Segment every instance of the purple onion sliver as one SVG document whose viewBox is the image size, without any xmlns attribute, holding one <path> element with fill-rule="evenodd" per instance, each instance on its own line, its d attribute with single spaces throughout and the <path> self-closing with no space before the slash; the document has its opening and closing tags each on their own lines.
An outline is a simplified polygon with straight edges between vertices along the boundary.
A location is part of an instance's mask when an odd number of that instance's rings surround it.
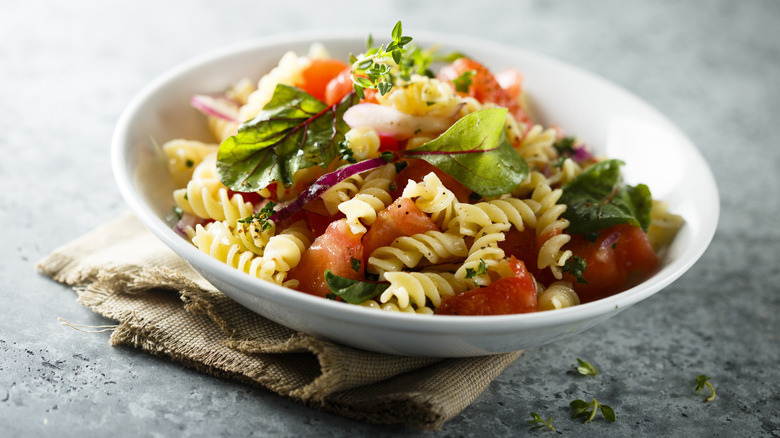
<svg viewBox="0 0 780 438">
<path fill-rule="evenodd" d="M 199 111 L 206 115 L 216 117 L 234 123 L 239 123 L 238 110 L 239 106 L 235 101 L 226 97 L 214 97 L 206 95 L 193 95 L 190 101 L 190 104 Z"/>
<path fill-rule="evenodd" d="M 605 249 L 611 246 L 617 242 L 620 236 L 620 231 L 614 231 L 605 238 L 602 242 L 600 246 L 601 250 Z"/>
<path fill-rule="evenodd" d="M 292 202 L 286 205 L 272 215 L 269 220 L 277 222 L 288 218 L 301 209 L 308 203 L 320 196 L 331 187 L 351 176 L 360 173 L 380 167 L 388 162 L 382 158 L 373 158 L 341 168 L 333 172 L 324 175 L 315 181 L 307 190 L 303 192 Z"/>
<path fill-rule="evenodd" d="M 581 145 L 574 148 L 574 152 L 572 157 L 576 163 L 580 164 L 593 159 L 593 156 L 585 145 Z"/>
</svg>

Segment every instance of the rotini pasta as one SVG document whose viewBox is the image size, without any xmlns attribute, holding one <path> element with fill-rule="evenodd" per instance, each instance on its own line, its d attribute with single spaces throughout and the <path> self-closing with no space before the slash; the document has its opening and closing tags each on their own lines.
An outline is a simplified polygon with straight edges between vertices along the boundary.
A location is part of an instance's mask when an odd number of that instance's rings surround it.
<svg viewBox="0 0 780 438">
<path fill-rule="evenodd" d="M 345 214 L 348 223 L 353 233 L 358 234 L 363 234 L 367 231 L 366 226 L 372 224 L 376 219 L 378 212 L 383 209 L 392 202 L 392 198 L 388 191 L 391 183 L 393 183 L 395 175 L 395 169 L 392 164 L 388 164 L 379 169 L 371 172 L 366 178 L 363 185 L 357 193 L 349 200 L 339 204 L 338 209 Z"/>
<path fill-rule="evenodd" d="M 468 256 L 468 249 L 464 237 L 432 230 L 427 232 L 410 236 L 402 236 L 393 241 L 391 245 L 376 249 L 369 257 L 367 267 L 369 272 L 379 274 L 389 271 L 399 271 L 405 268 L 416 268 L 423 259 L 429 264 L 437 264 L 455 260 Z"/>
</svg>

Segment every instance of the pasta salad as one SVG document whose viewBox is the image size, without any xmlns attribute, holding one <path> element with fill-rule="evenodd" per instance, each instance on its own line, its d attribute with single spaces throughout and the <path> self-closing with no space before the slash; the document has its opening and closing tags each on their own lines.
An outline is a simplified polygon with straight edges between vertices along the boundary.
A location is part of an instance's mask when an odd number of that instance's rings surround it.
<svg viewBox="0 0 780 438">
<path fill-rule="evenodd" d="M 417 47 L 397 23 L 389 43 L 375 47 L 370 37 L 365 52 L 346 60 L 332 58 L 320 44 L 303 56 L 289 51 L 272 70 L 258 80 L 242 79 L 220 94 L 192 96 L 191 105 L 203 113 L 214 143 L 174 138 L 163 145 L 172 177 L 179 187 L 173 194 L 179 221 L 175 229 L 206 254 L 254 277 L 304 293 L 380 310 L 453 315 L 497 315 L 560 309 L 610 296 L 643 281 L 657 269 L 660 252 L 670 244 L 683 220 L 653 198 L 647 185 L 628 186 L 621 179 L 621 161 L 593 155 L 585 143 L 556 126 L 544 126 L 534 121 L 527 110 L 521 72 L 513 68 L 495 73 L 470 55 L 438 53 L 435 49 Z"/>
</svg>

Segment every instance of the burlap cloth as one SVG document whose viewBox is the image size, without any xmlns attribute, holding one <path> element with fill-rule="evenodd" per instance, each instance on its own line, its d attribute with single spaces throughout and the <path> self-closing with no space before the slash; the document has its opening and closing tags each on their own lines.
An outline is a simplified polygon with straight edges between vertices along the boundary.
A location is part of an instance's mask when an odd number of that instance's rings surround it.
<svg viewBox="0 0 780 438">
<path fill-rule="evenodd" d="M 521 352 L 484 357 L 448 359 L 397 356 L 361 351 L 295 332 L 251 312 L 218 291 L 195 272 L 188 264 L 162 243 L 131 214 L 127 214 L 59 248 L 36 264 L 36 269 L 58 281 L 75 287 L 79 301 L 98 313 L 118 322 L 110 338 L 111 345 L 130 345 L 151 353 L 162 355 L 205 373 L 265 388 L 303 404 L 353 419 L 377 423 L 402 423 L 416 429 L 437 429 L 468 406 Z"/>
</svg>

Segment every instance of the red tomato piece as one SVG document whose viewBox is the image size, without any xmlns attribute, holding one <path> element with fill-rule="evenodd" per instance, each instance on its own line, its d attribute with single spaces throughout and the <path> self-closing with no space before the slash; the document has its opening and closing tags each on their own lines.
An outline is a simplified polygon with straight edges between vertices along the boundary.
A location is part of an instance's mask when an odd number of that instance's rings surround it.
<svg viewBox="0 0 780 438">
<path fill-rule="evenodd" d="M 515 68 L 508 68 L 496 74 L 496 80 L 504 90 L 506 90 L 510 97 L 518 100 L 522 94 L 522 87 L 523 77 L 519 70 Z"/>
<path fill-rule="evenodd" d="M 535 283 L 533 277 L 526 269 L 524 263 L 516 258 L 511 258 L 510 265 L 516 276 L 501 278 L 486 287 L 477 288 L 452 297 L 445 300 L 440 307 L 438 313 L 446 315 L 500 315 L 535 312 L 538 306 Z"/>
<path fill-rule="evenodd" d="M 296 85 L 317 99 L 326 103 L 326 93 L 329 83 L 340 75 L 349 66 L 342 61 L 335 59 L 313 59 L 309 65 L 301 72 L 302 78 L 302 83 Z"/>
<path fill-rule="evenodd" d="M 364 270 L 362 261 L 358 270 L 353 269 L 353 259 L 363 261 L 363 247 L 360 236 L 352 233 L 346 221 L 338 220 L 331 223 L 322 235 L 316 238 L 310 247 L 304 252 L 298 265 L 289 272 L 288 278 L 300 281 L 297 289 L 303 292 L 322 297 L 326 296 L 330 291 L 324 279 L 324 274 L 327 268 L 338 276 L 359 280 L 363 279 Z"/>
<path fill-rule="evenodd" d="M 572 250 L 575 255 L 584 259 L 587 265 L 582 277 L 587 283 L 578 282 L 569 272 L 564 275 L 565 279 L 573 282 L 574 288 L 582 302 L 590 302 L 613 295 L 628 288 L 637 282 L 645 279 L 657 265 L 658 260 L 645 234 L 640 228 L 627 225 L 617 225 L 601 231 L 595 241 L 591 242 L 578 235 L 573 235 L 572 239 L 566 247 Z"/>
<path fill-rule="evenodd" d="M 657 267 L 659 261 L 645 233 L 638 227 L 634 227 L 626 224 L 617 226 L 616 229 L 620 234 L 614 249 L 617 258 L 620 262 L 622 268 L 630 275 L 636 271 L 643 272 L 647 272 L 651 271 Z"/>
<path fill-rule="evenodd" d="M 406 159 L 408 165 L 396 176 L 396 190 L 390 193 L 395 198 L 400 196 L 408 182 L 408 180 L 412 180 L 416 182 L 421 182 L 424 176 L 433 171 L 441 181 L 445 187 L 452 191 L 460 202 L 468 202 L 471 195 L 472 191 L 466 187 L 449 174 L 422 159 Z"/>
<path fill-rule="evenodd" d="M 363 237 L 363 243 L 365 258 L 366 260 L 375 249 L 389 244 L 398 237 L 417 234 L 432 230 L 438 230 L 438 226 L 408 198 L 400 198 L 378 213 L 377 219 L 370 227 Z"/>
<path fill-rule="evenodd" d="M 353 84 L 351 76 L 351 66 L 344 69 L 326 85 L 325 92 L 325 103 L 330 106 L 338 102 L 353 90 Z"/>
<path fill-rule="evenodd" d="M 482 103 L 489 102 L 495 103 L 499 106 L 507 108 L 517 121 L 519 123 L 527 125 L 531 123 L 530 117 L 520 105 L 516 97 L 514 97 L 500 85 L 496 78 L 485 66 L 474 60 L 464 57 L 457 60 L 450 65 L 443 68 L 439 73 L 438 79 L 452 82 L 462 74 L 470 71 L 474 72 L 471 78 L 471 84 L 465 94 L 476 99 Z"/>
</svg>

